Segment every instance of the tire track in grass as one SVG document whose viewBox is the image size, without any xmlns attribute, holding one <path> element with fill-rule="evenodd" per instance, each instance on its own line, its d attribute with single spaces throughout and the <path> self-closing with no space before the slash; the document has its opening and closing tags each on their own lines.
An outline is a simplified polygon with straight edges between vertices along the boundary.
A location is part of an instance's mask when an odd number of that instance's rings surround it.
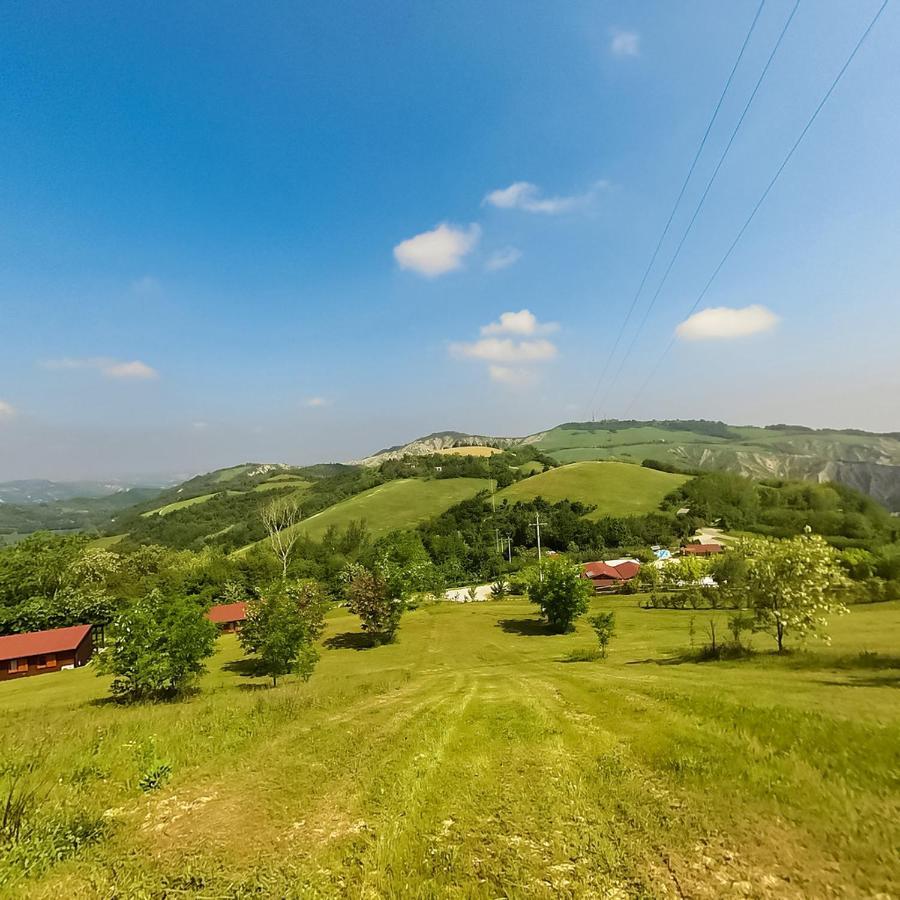
<svg viewBox="0 0 900 900">
<path fill-rule="evenodd" d="M 381 896 L 379 882 L 382 874 L 394 875 L 403 863 L 396 858 L 399 851 L 411 852 L 409 833 L 414 830 L 431 798 L 431 784 L 436 774 L 443 765 L 449 747 L 478 688 L 477 682 L 458 674 L 451 689 L 445 689 L 445 696 L 437 700 L 433 708 L 434 716 L 429 731 L 418 734 L 418 751 L 399 772 L 399 776 L 389 785 L 391 802 L 381 808 L 381 821 L 373 841 L 363 854 L 362 861 L 365 874 L 360 884 L 360 896 Z M 409 756 L 408 750 L 397 755 Z M 382 784 L 379 790 L 386 791 L 386 787 Z"/>
<path fill-rule="evenodd" d="M 751 890 L 754 897 L 799 897 L 824 890 L 842 892 L 847 889 L 836 869 L 835 861 L 821 852 L 821 845 L 802 827 L 748 808 L 742 798 L 743 819 L 738 822 L 721 813 L 721 791 L 735 786 L 725 775 L 706 777 L 704 770 L 683 769 L 681 759 L 691 760 L 690 750 L 697 744 L 691 735 L 700 734 L 702 747 L 709 749 L 712 734 L 722 745 L 709 751 L 724 759 L 744 759 L 754 751 L 719 722 L 687 714 L 656 696 L 636 697 L 615 687 L 602 693 L 605 700 L 618 698 L 629 706 L 611 719 L 621 724 L 620 745 L 628 770 L 636 775 L 636 794 L 645 793 L 661 807 L 662 821 L 671 820 L 650 843 L 658 858 L 648 860 L 647 869 L 655 878 L 672 879 L 677 894 L 683 884 L 690 895 L 715 897 L 727 890 L 738 891 Z M 559 688 L 599 694 L 598 679 L 566 673 L 557 683 L 545 682 L 544 686 L 564 708 L 574 704 Z M 643 709 L 655 711 L 658 721 L 641 723 L 630 711 L 635 699 L 646 701 Z M 671 736 L 670 750 L 644 752 L 661 735 Z M 590 732 L 595 714 L 567 715 Z M 652 760 L 673 764 L 664 770 Z M 819 873 L 805 881 L 803 873 Z"/>
</svg>

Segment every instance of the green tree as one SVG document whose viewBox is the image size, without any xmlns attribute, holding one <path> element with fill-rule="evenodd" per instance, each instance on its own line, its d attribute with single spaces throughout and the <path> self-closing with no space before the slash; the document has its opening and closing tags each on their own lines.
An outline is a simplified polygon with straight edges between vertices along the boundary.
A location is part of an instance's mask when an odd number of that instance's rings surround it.
<svg viewBox="0 0 900 900">
<path fill-rule="evenodd" d="M 581 576 L 581 568 L 560 557 L 554 557 L 543 564 L 543 578 L 536 572 L 529 577 L 528 593 L 530 601 L 540 607 L 541 614 L 554 632 L 563 633 L 572 629 L 574 621 L 588 610 L 593 588 L 589 581 Z"/>
<path fill-rule="evenodd" d="M 112 695 L 122 701 L 160 700 L 173 698 L 184 694 L 205 670 L 204 660 L 214 653 L 217 627 L 206 618 L 203 608 L 192 599 L 181 597 L 166 598 L 159 590 L 154 590 L 139 599 L 117 615 L 111 624 L 111 644 L 98 658 L 98 674 L 111 674 L 113 678 L 110 688 Z"/>
<path fill-rule="evenodd" d="M 754 630 L 769 633 L 775 638 L 779 652 L 783 652 L 786 635 L 791 634 L 802 640 L 811 637 L 829 640 L 824 632 L 828 614 L 841 614 L 848 611 L 839 598 L 847 583 L 837 551 L 818 535 L 808 534 L 788 539 L 755 538 L 744 541 L 741 552 L 747 557 L 746 599 L 754 617 Z"/>
<path fill-rule="evenodd" d="M 595 632 L 598 640 L 600 651 L 600 656 L 605 659 L 608 653 L 608 646 L 612 638 L 615 634 L 615 614 L 611 611 L 603 611 L 590 618 L 590 623 Z"/>
<path fill-rule="evenodd" d="M 258 672 L 272 678 L 273 686 L 277 686 L 278 678 L 294 672 L 306 682 L 311 676 L 319 657 L 315 644 L 324 630 L 324 618 L 329 603 L 318 583 L 308 580 L 295 582 L 276 582 L 263 592 L 263 596 L 248 603 L 246 620 L 238 637 L 245 651 L 256 656 Z"/>
</svg>

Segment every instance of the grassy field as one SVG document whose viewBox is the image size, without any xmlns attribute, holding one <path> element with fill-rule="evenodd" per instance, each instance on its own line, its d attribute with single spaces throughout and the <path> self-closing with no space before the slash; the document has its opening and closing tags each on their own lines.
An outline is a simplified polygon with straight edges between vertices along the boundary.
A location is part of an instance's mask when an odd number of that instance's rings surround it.
<svg viewBox="0 0 900 900">
<path fill-rule="evenodd" d="M 656 510 L 664 496 L 687 480 L 687 476 L 675 475 L 626 463 L 610 462 L 580 462 L 550 470 L 516 483 L 498 493 L 497 497 L 512 502 L 530 500 L 538 496 L 552 502 L 568 499 L 598 506 L 591 516 L 640 514 Z"/>
<path fill-rule="evenodd" d="M 311 486 L 313 482 L 295 477 L 290 477 L 278 476 L 274 478 L 255 486 L 253 490 L 257 492 L 266 491 L 291 487 L 297 491 L 304 490 Z"/>
<path fill-rule="evenodd" d="M 594 601 L 616 608 L 619 630 L 607 662 L 569 662 L 570 654 L 594 645 L 584 624 L 573 635 L 547 636 L 524 600 L 425 607 L 406 616 L 396 645 L 360 650 L 358 621 L 341 610 L 330 615 L 321 662 L 309 684 L 286 682 L 275 690 L 244 672 L 234 636 L 223 637 L 198 695 L 186 703 L 122 708 L 103 702 L 106 684 L 88 668 L 0 684 L 0 756 L 5 774 L 32 760 L 38 815 L 46 830 L 0 858 L 0 893 L 13 897 L 534 897 L 870 897 L 900 893 L 900 709 L 899 604 L 859 607 L 835 623 L 832 649 L 729 663 L 691 663 L 683 656 L 692 615 L 700 632 L 709 614 L 641 609 L 625 598 Z M 143 791 L 138 782 L 162 761 L 171 767 L 171 778 L 155 790 Z M 69 834 L 89 835 L 77 849 Z"/>
<path fill-rule="evenodd" d="M 363 492 L 313 515 L 297 526 L 303 533 L 318 541 L 331 525 L 343 530 L 353 521 L 365 520 L 371 534 L 377 536 L 393 530 L 412 527 L 444 511 L 453 505 L 489 487 L 487 479 L 467 478 L 449 478 L 445 479 L 407 479 L 395 480 Z"/>
<path fill-rule="evenodd" d="M 140 515 L 146 517 L 156 515 L 164 516 L 181 509 L 207 502 L 214 497 L 218 495 L 217 493 L 208 493 L 183 500 L 175 501 L 156 509 L 145 512 Z M 225 491 L 230 495 L 235 495 L 241 492 L 233 491 Z"/>
</svg>

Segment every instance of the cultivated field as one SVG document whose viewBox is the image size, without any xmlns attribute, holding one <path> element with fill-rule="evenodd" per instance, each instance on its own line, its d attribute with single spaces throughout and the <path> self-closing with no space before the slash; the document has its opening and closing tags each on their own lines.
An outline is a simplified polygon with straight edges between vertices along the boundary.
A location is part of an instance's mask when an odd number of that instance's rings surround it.
<svg viewBox="0 0 900 900">
<path fill-rule="evenodd" d="M 647 513 L 656 510 L 664 496 L 688 480 L 686 476 L 676 475 L 625 463 L 611 462 L 581 462 L 559 467 L 518 482 L 498 493 L 496 497 L 514 502 L 531 500 L 539 496 L 551 502 L 568 499 L 598 506 L 589 517 L 596 518 L 606 515 L 626 515 Z"/>
<path fill-rule="evenodd" d="M 899 604 L 858 607 L 834 624 L 834 646 L 810 653 L 729 663 L 691 663 L 683 657 L 692 615 L 700 638 L 709 613 L 638 609 L 634 598 L 595 601 L 616 608 L 619 630 L 607 662 L 569 662 L 569 653 L 591 647 L 594 639 L 583 624 L 574 635 L 548 636 L 524 600 L 425 607 L 406 616 L 396 645 L 362 650 L 357 620 L 340 610 L 331 615 L 321 663 L 309 684 L 287 682 L 275 690 L 245 674 L 234 637 L 223 637 L 200 694 L 187 703 L 119 708 L 104 702 L 105 682 L 86 669 L 0 684 L 0 757 L 6 774 L 32 761 L 38 813 L 65 851 L 58 863 L 27 843 L 16 858 L 0 858 L 0 892 L 17 897 L 610 897 L 874 897 L 900 894 L 900 709 Z M 157 789 L 140 789 L 163 763 L 172 773 Z M 89 835 L 74 853 L 64 835 Z"/>
<path fill-rule="evenodd" d="M 482 457 L 488 457 L 503 452 L 499 449 L 494 447 L 472 445 L 474 446 L 464 446 L 449 448 L 438 451 L 441 455 L 452 455 Z"/>
</svg>

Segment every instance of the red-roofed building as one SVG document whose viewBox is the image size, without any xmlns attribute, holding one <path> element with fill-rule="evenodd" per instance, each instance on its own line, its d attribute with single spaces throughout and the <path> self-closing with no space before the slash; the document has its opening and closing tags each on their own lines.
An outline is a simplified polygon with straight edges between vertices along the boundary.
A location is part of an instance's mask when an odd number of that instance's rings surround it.
<svg viewBox="0 0 900 900">
<path fill-rule="evenodd" d="M 206 616 L 213 622 L 218 625 L 221 631 L 230 633 L 239 630 L 241 625 L 246 618 L 246 603 L 241 601 L 227 604 L 212 605 Z"/>
<path fill-rule="evenodd" d="M 592 580 L 601 578 L 617 580 L 620 578 L 618 571 L 613 567 L 604 562 L 591 562 L 584 565 L 583 570 L 583 576 Z"/>
<path fill-rule="evenodd" d="M 698 543 L 696 544 L 688 544 L 682 547 L 681 551 L 683 555 L 696 556 L 711 556 L 723 552 L 723 547 L 715 543 L 702 544 Z"/>
<path fill-rule="evenodd" d="M 0 637 L 0 681 L 82 666 L 90 660 L 93 652 L 92 625 L 79 625 L 69 627 Z"/>
<path fill-rule="evenodd" d="M 593 562 L 585 564 L 583 568 L 582 576 L 591 580 L 596 593 L 614 590 L 620 587 L 626 582 L 637 576 L 640 569 L 640 564 L 631 560 L 620 560 L 615 565 L 605 562 Z"/>
</svg>

